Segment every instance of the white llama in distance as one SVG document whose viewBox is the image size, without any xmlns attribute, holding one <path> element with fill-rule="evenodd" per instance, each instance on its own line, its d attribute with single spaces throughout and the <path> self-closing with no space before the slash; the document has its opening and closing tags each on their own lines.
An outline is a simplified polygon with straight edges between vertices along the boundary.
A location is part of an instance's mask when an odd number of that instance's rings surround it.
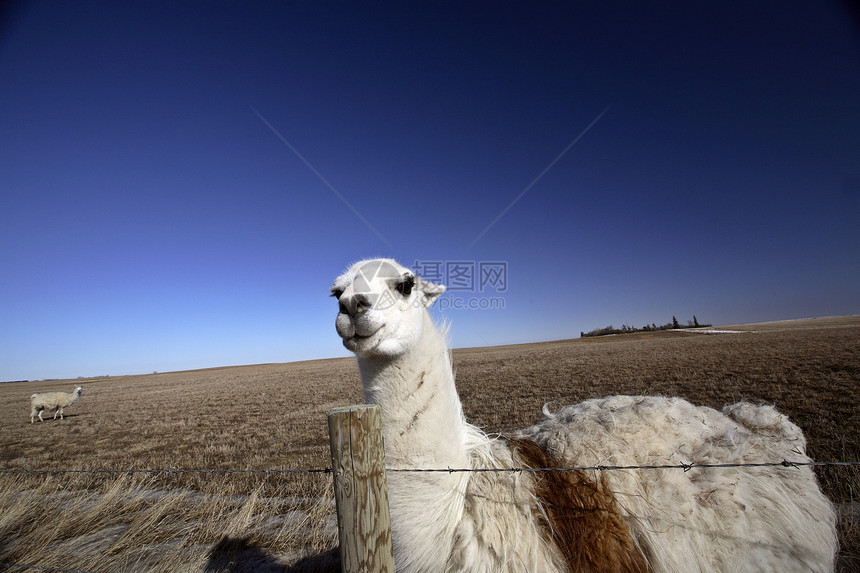
<svg viewBox="0 0 860 573">
<path fill-rule="evenodd" d="M 30 420 L 32 425 L 37 414 L 40 422 L 44 421 L 41 414 L 45 410 L 54 412 L 53 420 L 59 415 L 63 421 L 63 414 L 64 408 L 73 405 L 80 398 L 82 391 L 82 386 L 77 386 L 72 393 L 60 392 L 36 393 L 31 395 L 31 411 Z"/>
<path fill-rule="evenodd" d="M 834 511 L 809 467 L 706 468 L 693 466 L 689 471 L 660 470 L 533 472 L 387 472 L 393 543 L 397 570 L 413 572 L 596 571 L 832 571 L 837 547 Z M 391 259 L 360 261 L 335 280 L 330 292 L 340 303 L 335 327 L 345 347 L 356 354 L 366 401 L 381 406 L 386 464 L 388 468 L 447 468 L 576 467 L 775 462 L 786 459 L 808 462 L 802 431 L 771 407 L 740 403 L 717 410 L 695 406 L 679 398 L 614 396 L 566 407 L 511 438 L 491 438 L 465 420 L 456 388 L 447 344 L 425 309 L 446 289 L 418 277 Z"/>
</svg>

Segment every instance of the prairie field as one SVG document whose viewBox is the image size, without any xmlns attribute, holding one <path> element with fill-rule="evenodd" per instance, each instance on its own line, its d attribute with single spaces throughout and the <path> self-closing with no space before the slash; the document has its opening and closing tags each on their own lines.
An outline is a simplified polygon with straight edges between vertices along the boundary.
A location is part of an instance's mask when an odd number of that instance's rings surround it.
<svg viewBox="0 0 860 573">
<path fill-rule="evenodd" d="M 354 358 L 230 367 L 170 373 L 0 384 L 0 562 L 97 572 L 136 571 L 338 571 L 336 519 L 330 475 L 321 471 L 330 465 L 326 415 L 333 408 L 362 402 L 361 385 Z M 860 461 L 860 316 L 719 327 L 727 332 L 666 331 L 453 351 L 458 386 L 467 417 L 489 433 L 513 431 L 536 422 L 545 403 L 551 408 L 611 394 L 655 394 L 677 396 L 716 408 L 741 400 L 773 404 L 806 432 L 810 457 L 818 461 Z M 840 510 L 840 570 L 860 571 L 860 466 L 828 466 L 815 469 L 823 488 Z M 77 385 L 84 387 L 81 399 L 65 411 L 65 419 L 29 422 L 29 397 L 33 392 L 70 391 Z M 41 473 L 37 470 L 86 470 L 61 473 Z"/>
</svg>

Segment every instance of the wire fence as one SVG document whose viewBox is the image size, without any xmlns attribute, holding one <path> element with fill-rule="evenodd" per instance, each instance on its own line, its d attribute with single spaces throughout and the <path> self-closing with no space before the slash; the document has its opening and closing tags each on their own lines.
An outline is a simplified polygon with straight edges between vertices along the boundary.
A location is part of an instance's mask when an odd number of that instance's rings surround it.
<svg viewBox="0 0 860 573">
<path fill-rule="evenodd" d="M 386 472 L 409 473 L 457 473 L 466 472 L 479 473 L 605 471 L 657 470 L 681 470 L 687 472 L 695 468 L 750 468 L 773 467 L 796 468 L 805 466 L 822 467 L 843 467 L 860 466 L 860 461 L 809 461 L 797 462 L 784 459 L 778 462 L 738 463 L 691 463 L 639 465 L 606 465 L 532 468 L 528 467 L 491 468 L 386 468 Z M 115 474 L 119 475 L 142 474 L 259 474 L 269 475 L 290 474 L 333 474 L 332 467 L 319 468 L 277 469 L 180 469 L 176 468 L 154 469 L 0 469 L 0 474 Z M 60 568 L 5 562 L 0 562 L 0 566 L 5 570 L 17 568 L 23 571 L 30 570 L 69 573 L 99 573 L 90 570 Z"/>
<path fill-rule="evenodd" d="M 165 469 L 38 469 L 34 470 L 20 469 L 0 469 L 0 474 L 190 474 L 197 473 L 220 474 L 283 474 L 314 473 L 331 474 L 331 468 L 307 469 L 189 469 L 167 468 Z"/>
<path fill-rule="evenodd" d="M 690 463 L 638 465 L 604 465 L 556 467 L 460 468 L 385 468 L 388 473 L 501 473 L 540 472 L 596 471 L 661 470 L 679 469 L 687 472 L 695 468 L 710 468 L 801 467 L 805 466 L 818 467 L 839 467 L 860 466 L 860 461 L 806 461 L 800 462 L 785 459 L 776 462 L 738 463 Z M 196 474 L 263 474 L 267 475 L 288 474 L 330 474 L 334 472 L 331 467 L 319 468 L 277 469 L 183 469 L 173 468 L 151 469 L 0 469 L 0 474 Z"/>
<path fill-rule="evenodd" d="M 727 463 L 713 464 L 701 463 L 654 465 L 627 465 L 623 466 L 607 465 L 564 467 L 552 467 L 534 468 L 526 467 L 504 468 L 444 468 L 422 469 L 415 468 L 405 469 L 388 468 L 387 472 L 445 472 L 449 473 L 462 472 L 473 472 L 477 473 L 486 472 L 548 472 L 585 471 L 589 470 L 596 471 L 658 470 L 680 469 L 686 472 L 695 468 L 733 468 L 756 467 L 781 467 L 822 466 L 860 466 L 860 462 L 794 462 L 786 460 L 778 462 L 746 463 Z"/>
</svg>

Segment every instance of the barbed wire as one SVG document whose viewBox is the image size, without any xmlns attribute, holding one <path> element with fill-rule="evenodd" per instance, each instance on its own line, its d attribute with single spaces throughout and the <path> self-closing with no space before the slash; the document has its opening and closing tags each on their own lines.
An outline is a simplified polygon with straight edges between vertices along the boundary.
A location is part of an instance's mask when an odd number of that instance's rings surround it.
<svg viewBox="0 0 860 573">
<path fill-rule="evenodd" d="M 450 473 L 463 472 L 516 472 L 589 471 L 663 470 L 670 469 L 681 469 L 685 472 L 695 468 L 733 468 L 756 467 L 781 467 L 822 466 L 860 466 L 860 461 L 854 462 L 835 461 L 831 462 L 793 462 L 785 459 L 779 462 L 737 463 L 722 463 L 718 464 L 698 463 L 687 463 L 656 465 L 628 465 L 624 466 L 608 465 L 532 468 L 528 467 L 506 468 L 444 468 L 422 469 L 399 468 L 387 469 L 388 472 L 446 472 Z"/>
<path fill-rule="evenodd" d="M 735 468 L 776 467 L 797 468 L 805 466 L 821 467 L 830 466 L 841 467 L 860 466 L 860 461 L 792 461 L 785 459 L 777 462 L 725 463 L 690 463 L 635 465 L 604 465 L 556 467 L 458 468 L 385 468 L 388 473 L 442 473 L 535 472 L 600 471 L 660 470 L 680 469 L 687 472 L 695 468 Z M 277 469 L 183 469 L 177 468 L 141 469 L 0 469 L 0 474 L 190 474 L 194 473 L 213 474 L 264 474 L 268 475 L 305 473 L 322 474 L 330 474 L 334 471 L 330 467 L 320 468 Z"/>
<path fill-rule="evenodd" d="M 62 474 L 67 473 L 112 474 L 141 474 L 145 473 L 156 474 L 160 473 L 173 474 L 205 473 L 214 474 L 278 474 L 301 473 L 317 473 L 328 474 L 332 473 L 331 468 L 283 469 L 193 469 L 164 468 L 160 469 L 31 469 L 0 469 L 0 474 Z"/>
</svg>

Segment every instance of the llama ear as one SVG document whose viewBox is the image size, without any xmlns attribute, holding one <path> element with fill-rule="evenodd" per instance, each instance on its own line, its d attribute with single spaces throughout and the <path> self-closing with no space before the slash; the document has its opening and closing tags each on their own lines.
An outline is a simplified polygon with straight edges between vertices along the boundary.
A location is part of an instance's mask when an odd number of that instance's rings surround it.
<svg viewBox="0 0 860 573">
<path fill-rule="evenodd" d="M 423 295 L 423 303 L 425 307 L 429 307 L 446 289 L 445 285 L 440 285 L 426 281 L 416 276 L 417 286 Z"/>
</svg>

